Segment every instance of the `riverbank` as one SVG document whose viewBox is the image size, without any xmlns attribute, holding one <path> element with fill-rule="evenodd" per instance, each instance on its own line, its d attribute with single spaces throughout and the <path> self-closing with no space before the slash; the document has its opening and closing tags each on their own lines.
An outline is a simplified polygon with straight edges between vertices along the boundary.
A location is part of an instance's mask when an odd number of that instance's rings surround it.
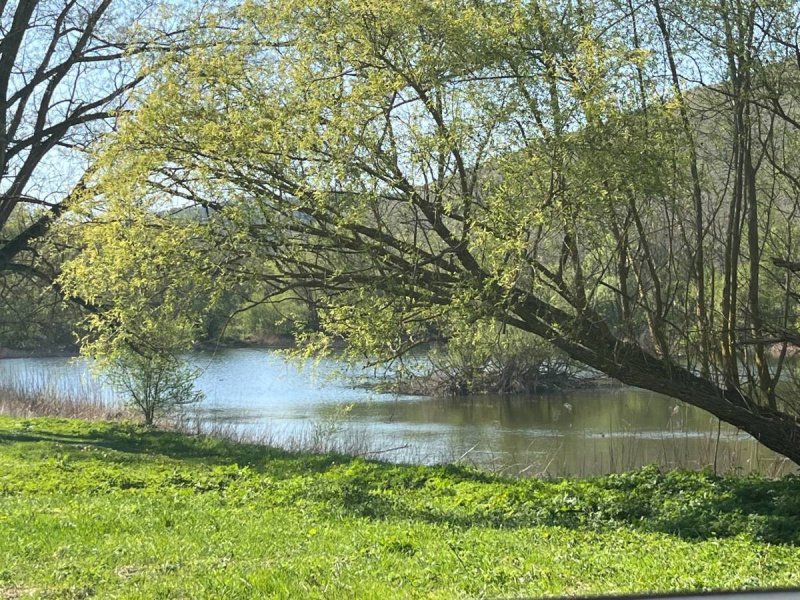
<svg viewBox="0 0 800 600">
<path fill-rule="evenodd" d="M 566 394 L 496 395 L 450 398 L 396 396 L 354 386 L 345 377 L 355 371 L 337 359 L 286 362 L 283 352 L 262 350 L 226 350 L 210 355 L 203 353 L 191 357 L 202 373 L 196 385 L 207 399 L 182 416 L 180 426 L 200 420 L 203 431 L 213 431 L 247 441 L 255 440 L 292 450 L 337 451 L 409 463 L 466 462 L 490 471 L 525 477 L 586 476 L 632 470 L 654 462 L 664 468 L 711 469 L 720 474 L 746 474 L 754 471 L 770 476 L 793 471 L 792 464 L 757 444 L 753 439 L 719 423 L 701 411 L 655 394 L 629 388 L 574 391 Z M 61 359 L 0 361 L 0 413 L 11 417 L 126 418 L 119 398 L 91 376 L 85 360 Z"/>
<path fill-rule="evenodd" d="M 598 479 L 553 481 L 501 479 L 466 468 L 397 466 L 332 455 L 292 454 L 274 449 L 147 429 L 135 424 L 48 419 L 0 419 L 0 598 L 45 597 L 238 597 L 440 597 L 522 596 L 800 586 L 800 479 L 716 478 L 704 473 L 672 472 L 663 475 L 653 468 Z"/>
</svg>

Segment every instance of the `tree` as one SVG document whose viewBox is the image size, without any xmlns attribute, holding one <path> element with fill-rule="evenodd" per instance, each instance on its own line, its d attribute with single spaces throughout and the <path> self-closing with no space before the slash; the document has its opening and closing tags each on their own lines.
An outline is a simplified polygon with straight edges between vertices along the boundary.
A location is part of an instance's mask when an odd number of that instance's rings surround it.
<svg viewBox="0 0 800 600">
<path fill-rule="evenodd" d="M 323 331 L 346 336 L 353 349 L 390 359 L 454 324 L 492 321 L 542 337 L 569 356 L 626 383 L 685 400 L 746 431 L 777 452 L 800 462 L 796 391 L 780 386 L 790 336 L 796 336 L 798 316 L 791 274 L 766 258 L 797 256 L 795 215 L 800 207 L 796 154 L 799 131 L 793 124 L 799 79 L 790 44 L 794 4 L 734 2 L 700 4 L 692 11 L 657 0 L 634 7 L 627 3 L 549 4 L 519 0 L 397 3 L 354 0 L 296 0 L 245 5 L 219 17 L 229 25 L 223 38 L 198 30 L 196 50 L 165 65 L 146 101 L 109 145 L 98 178 L 103 189 L 148 189 L 151 197 L 199 204 L 211 211 L 206 234 L 238 248 L 252 277 L 261 277 L 272 291 L 314 290 Z M 767 360 L 770 341 L 779 343 L 778 363 Z M 140 192 L 126 201 L 142 203 Z"/>
<path fill-rule="evenodd" d="M 182 407 L 200 402 L 204 395 L 194 387 L 194 382 L 199 374 L 178 357 L 161 354 L 142 355 L 132 351 L 128 351 L 115 356 L 112 361 L 104 362 L 104 373 L 107 380 L 115 389 L 127 397 L 129 403 L 140 412 L 146 425 L 152 425 L 158 417 L 173 414 Z"/>
<path fill-rule="evenodd" d="M 12 2 L 0 1 L 0 299 L 4 312 L 28 318 L 46 309 L 45 302 L 57 301 L 61 291 L 55 283 L 63 258 L 74 251 L 70 238 L 63 237 L 57 245 L 50 242 L 51 228 L 67 214 L 80 195 L 86 194 L 93 159 L 90 148 L 104 134 L 113 130 L 120 115 L 133 106 L 133 91 L 145 83 L 149 66 L 164 52 L 181 49 L 181 11 L 175 9 L 172 19 L 163 18 L 159 5 L 150 0 L 20 0 Z M 20 298 L 14 290 L 27 289 L 30 297 L 41 299 L 41 306 L 29 306 L 25 313 L 18 310 Z"/>
<path fill-rule="evenodd" d="M 81 182 L 80 172 L 85 168 L 86 158 L 80 154 L 92 140 L 115 119 L 127 101 L 130 90 L 141 81 L 141 76 L 123 57 L 129 42 L 125 37 L 127 18 L 112 10 L 112 0 L 79 3 L 69 0 L 22 0 L 0 5 L 0 192 L 0 230 L 6 234 L 0 253 L 0 269 L 11 272 L 22 267 L 13 262 L 66 210 L 66 199 Z M 7 225 L 15 211 L 27 213 L 27 224 L 11 233 Z M 77 167 L 71 174 L 64 169 L 68 164 Z"/>
<path fill-rule="evenodd" d="M 79 227 L 83 251 L 65 264 L 58 283 L 68 299 L 78 298 L 102 309 L 88 312 L 82 323 L 86 333 L 81 342 L 81 353 L 93 358 L 96 371 L 127 398 L 130 404 L 140 411 L 147 425 L 152 424 L 156 418 L 174 412 L 183 406 L 201 401 L 202 395 L 193 388 L 199 371 L 191 367 L 182 356 L 198 336 L 205 316 L 212 312 L 226 288 L 216 282 L 220 269 L 211 250 L 205 246 L 205 236 L 198 235 L 203 225 L 194 220 L 168 218 L 128 205 L 124 213 L 112 210 L 108 215 L 94 214 L 93 203 L 82 206 L 91 213 L 91 224 Z M 76 228 L 70 225 L 66 232 L 74 235 Z M 113 194 L 104 198 L 105 204 L 113 200 Z M 54 230 L 54 236 L 62 233 L 61 228 Z"/>
</svg>

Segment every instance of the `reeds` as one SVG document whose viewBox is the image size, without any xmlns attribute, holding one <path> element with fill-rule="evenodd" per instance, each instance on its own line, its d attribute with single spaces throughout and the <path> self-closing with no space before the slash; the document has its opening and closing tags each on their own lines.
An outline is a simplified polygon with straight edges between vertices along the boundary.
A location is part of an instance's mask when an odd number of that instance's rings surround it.
<svg viewBox="0 0 800 600">
<path fill-rule="evenodd" d="M 26 418 L 39 416 L 50 417 L 76 418 L 92 420 L 127 419 L 135 416 L 123 403 L 106 392 L 98 382 L 92 378 L 62 379 L 42 371 L 32 371 L 4 375 L 0 382 L 0 414 L 8 416 Z"/>
<path fill-rule="evenodd" d="M 572 431 L 566 436 L 544 437 L 532 440 L 526 448 L 516 451 L 502 451 L 488 442 L 476 443 L 463 453 L 452 452 L 447 462 L 463 464 L 494 473 L 518 477 L 550 478 L 559 477 L 590 477 L 612 473 L 621 473 L 639 469 L 649 464 L 655 464 L 661 469 L 708 470 L 718 475 L 745 475 L 755 472 L 771 479 L 798 472 L 798 467 L 788 459 L 766 449 L 744 432 L 723 428 L 721 435 L 715 429 L 704 432 L 675 431 L 665 432 L 653 432 L 646 438 L 636 432 L 622 429 L 600 436 L 603 443 L 598 445 L 598 434 L 586 431 Z"/>
</svg>

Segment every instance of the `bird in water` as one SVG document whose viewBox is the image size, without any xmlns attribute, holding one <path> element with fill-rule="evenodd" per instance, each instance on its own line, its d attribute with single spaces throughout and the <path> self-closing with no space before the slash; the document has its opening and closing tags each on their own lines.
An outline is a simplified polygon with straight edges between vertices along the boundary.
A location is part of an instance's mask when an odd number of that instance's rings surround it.
<svg viewBox="0 0 800 600">
<path fill-rule="evenodd" d="M 667 427 L 680 427 L 681 425 L 680 409 L 681 409 L 680 405 L 676 405 L 672 407 L 667 423 Z"/>
<path fill-rule="evenodd" d="M 574 415 L 573 411 L 574 409 L 572 404 L 568 402 L 563 402 L 562 406 L 566 414 L 562 414 L 562 418 L 567 421 L 570 428 L 572 427 L 573 423 L 572 423 Z"/>
</svg>

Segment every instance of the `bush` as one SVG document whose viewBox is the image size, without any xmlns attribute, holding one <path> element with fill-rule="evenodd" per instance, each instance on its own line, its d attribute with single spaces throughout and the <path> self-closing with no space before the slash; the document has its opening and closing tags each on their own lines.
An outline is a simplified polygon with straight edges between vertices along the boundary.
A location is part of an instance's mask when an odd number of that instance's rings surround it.
<svg viewBox="0 0 800 600">
<path fill-rule="evenodd" d="M 195 389 L 194 384 L 199 372 L 178 357 L 166 355 L 145 355 L 130 351 L 118 355 L 111 360 L 105 370 L 106 379 L 116 390 L 124 394 L 131 405 L 140 411 L 147 425 L 151 425 L 157 418 L 173 412 L 183 406 L 196 403 L 202 400 L 203 393 Z"/>
<path fill-rule="evenodd" d="M 554 390 L 574 386 L 579 383 L 578 369 L 575 363 L 557 351 L 545 341 L 533 335 L 510 328 L 506 329 L 501 324 L 491 321 L 481 321 L 465 330 L 449 336 L 446 344 L 432 349 L 428 354 L 429 366 L 426 373 L 416 377 L 416 391 L 435 394 L 458 395 L 481 393 L 532 393 L 537 391 Z M 414 389 L 414 385 L 407 385 L 409 390 Z"/>
</svg>

